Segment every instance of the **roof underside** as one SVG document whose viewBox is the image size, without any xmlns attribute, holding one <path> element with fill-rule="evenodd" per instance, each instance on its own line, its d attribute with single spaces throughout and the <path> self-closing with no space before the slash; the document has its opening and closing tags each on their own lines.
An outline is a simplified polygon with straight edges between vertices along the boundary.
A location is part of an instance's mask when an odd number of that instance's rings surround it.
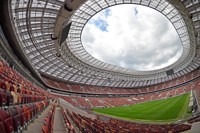
<svg viewBox="0 0 200 133">
<path fill-rule="evenodd" d="M 10 17 L 13 24 L 13 28 L 22 49 L 28 61 L 30 61 L 33 66 L 38 72 L 47 76 L 70 82 L 77 83 L 103 86 L 122 87 L 131 87 L 144 86 L 164 82 L 188 73 L 196 69 L 200 66 L 199 54 L 200 36 L 200 2 L 187 3 L 179 2 L 173 0 L 169 1 L 161 0 L 110 0 L 101 1 L 97 0 L 79 1 L 74 0 L 71 4 L 69 1 L 59 0 L 13 0 L 9 3 L 10 9 Z M 98 12 L 108 7 L 118 4 L 132 3 L 136 4 L 148 6 L 160 12 L 168 18 L 174 26 L 181 40 L 183 47 L 183 52 L 181 58 L 172 65 L 165 68 L 153 71 L 135 71 L 128 69 L 108 64 L 100 61 L 88 54 L 83 47 L 81 41 L 81 35 L 83 27 L 90 18 Z M 70 22 L 71 26 L 69 32 L 68 37 L 61 46 L 59 44 L 62 31 Z M 165 71 L 173 70 L 174 74 L 167 75 Z M 66 3 L 69 8 L 66 12 Z M 59 54 L 63 55 L 60 58 Z"/>
</svg>

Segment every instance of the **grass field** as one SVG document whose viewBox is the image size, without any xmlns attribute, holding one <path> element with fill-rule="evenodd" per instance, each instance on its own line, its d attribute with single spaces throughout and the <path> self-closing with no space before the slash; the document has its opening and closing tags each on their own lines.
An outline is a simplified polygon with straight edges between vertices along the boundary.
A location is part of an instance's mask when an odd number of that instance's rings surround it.
<svg viewBox="0 0 200 133">
<path fill-rule="evenodd" d="M 167 122 L 176 121 L 184 117 L 187 113 L 188 106 L 189 102 L 190 93 L 188 93 L 175 97 L 171 97 L 171 98 L 153 101 L 143 103 L 129 106 L 125 106 L 108 108 L 95 108 L 92 110 L 98 114 L 101 114 L 116 117 L 122 119 L 128 120 L 152 122 Z"/>
</svg>

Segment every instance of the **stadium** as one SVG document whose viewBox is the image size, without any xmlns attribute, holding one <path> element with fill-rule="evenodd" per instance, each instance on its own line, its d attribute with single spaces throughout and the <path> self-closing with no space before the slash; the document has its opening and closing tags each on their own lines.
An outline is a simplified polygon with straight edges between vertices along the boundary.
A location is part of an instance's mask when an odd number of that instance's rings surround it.
<svg viewBox="0 0 200 133">
<path fill-rule="evenodd" d="M 117 133 L 199 133 L 200 129 L 200 0 L 0 0 L 0 133 Z M 125 16 L 130 13 L 134 16 Z M 110 31 L 116 31 L 116 33 L 110 33 Z M 128 6 L 132 6 L 130 11 Z M 138 47 L 143 48 L 138 51 Z M 95 52 L 93 48 L 97 48 Z M 160 51 L 164 49 L 168 51 Z"/>
</svg>

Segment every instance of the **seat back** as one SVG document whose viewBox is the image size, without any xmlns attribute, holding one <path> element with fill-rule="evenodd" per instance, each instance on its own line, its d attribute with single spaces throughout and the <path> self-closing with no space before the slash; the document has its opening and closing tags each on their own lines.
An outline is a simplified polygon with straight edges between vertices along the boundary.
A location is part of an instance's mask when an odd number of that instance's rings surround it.
<svg viewBox="0 0 200 133">
<path fill-rule="evenodd" d="M 9 118 L 9 114 L 4 110 L 0 108 L 0 121 L 3 122 L 5 121 L 3 120 L 7 120 L 5 119 Z"/>
<path fill-rule="evenodd" d="M 2 122 L 0 122 L 0 129 L 1 133 L 6 133 L 5 126 L 4 128 L 4 123 Z"/>
<path fill-rule="evenodd" d="M 5 126 L 6 133 L 10 133 L 14 132 L 13 121 L 11 117 L 9 117 L 9 115 L 5 110 L 1 109 L 0 110 L 0 121 L 4 123 L 4 128 Z"/>
<path fill-rule="evenodd" d="M 33 111 L 33 116 L 36 116 L 38 112 L 37 109 L 36 104 L 34 103 L 32 103 Z"/>
<path fill-rule="evenodd" d="M 42 103 L 41 102 L 37 102 L 36 104 L 38 112 L 40 112 L 42 109 Z"/>
<path fill-rule="evenodd" d="M 1 85 L 0 87 L 0 93 L 5 93 L 5 90 L 1 88 Z"/>
<path fill-rule="evenodd" d="M 5 127 L 6 133 L 13 133 L 14 132 L 13 121 L 11 117 L 10 117 L 4 121 L 4 125 Z"/>
<path fill-rule="evenodd" d="M 0 79 L 0 87 L 5 90 L 6 89 L 5 82 L 4 80 Z"/>
<path fill-rule="evenodd" d="M 21 115 L 19 114 L 18 113 L 16 109 L 17 108 L 8 108 L 8 112 L 11 118 L 12 116 L 13 120 L 13 124 L 15 133 L 16 132 L 19 130 L 20 130 L 21 126 Z"/>
<path fill-rule="evenodd" d="M 23 104 L 23 99 L 22 94 L 18 93 L 17 94 L 18 98 L 18 102 L 19 104 Z"/>
<path fill-rule="evenodd" d="M 24 112 L 24 110 L 19 106 L 17 106 L 15 107 L 19 115 L 20 113 L 21 117 L 21 126 L 24 127 L 26 123 L 27 122 L 28 122 L 26 118 L 26 112 Z"/>
<path fill-rule="evenodd" d="M 30 102 L 28 102 L 28 98 L 27 94 L 22 94 L 22 103 L 25 104 Z"/>
<path fill-rule="evenodd" d="M 0 91 L 0 107 L 5 106 L 7 103 L 7 98 L 6 93 L 1 93 Z"/>
<path fill-rule="evenodd" d="M 42 126 L 42 129 L 43 133 L 49 133 L 48 127 L 46 126 Z"/>
<path fill-rule="evenodd" d="M 25 105 L 22 106 L 24 113 L 25 111 L 26 121 L 27 123 L 29 121 L 31 117 L 30 116 L 30 112 L 29 108 Z"/>
<path fill-rule="evenodd" d="M 32 119 L 34 117 L 36 112 L 35 111 L 34 104 L 32 103 L 31 102 L 28 106 L 30 110 L 30 115 Z"/>
<path fill-rule="evenodd" d="M 13 105 L 13 97 L 9 91 L 7 90 L 6 89 L 7 101 L 7 106 Z"/>
</svg>

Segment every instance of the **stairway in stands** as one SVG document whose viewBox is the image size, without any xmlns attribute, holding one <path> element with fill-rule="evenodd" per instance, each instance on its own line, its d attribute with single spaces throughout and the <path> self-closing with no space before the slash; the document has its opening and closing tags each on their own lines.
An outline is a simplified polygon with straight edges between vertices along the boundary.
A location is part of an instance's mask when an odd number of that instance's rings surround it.
<svg viewBox="0 0 200 133">
<path fill-rule="evenodd" d="M 7 62 L 0 58 L 0 133 L 36 133 L 34 132 L 43 133 L 62 133 L 66 132 L 61 116 L 61 112 L 57 106 L 57 100 L 52 100 L 56 98 L 43 88 L 38 87 L 9 66 Z M 55 121 L 54 119 L 55 116 Z"/>
<path fill-rule="evenodd" d="M 28 126 L 27 130 L 24 130 L 23 133 L 66 133 L 68 132 L 64 124 L 62 113 L 57 100 L 56 100 L 49 106 L 48 106 L 44 112 Z"/>
</svg>

